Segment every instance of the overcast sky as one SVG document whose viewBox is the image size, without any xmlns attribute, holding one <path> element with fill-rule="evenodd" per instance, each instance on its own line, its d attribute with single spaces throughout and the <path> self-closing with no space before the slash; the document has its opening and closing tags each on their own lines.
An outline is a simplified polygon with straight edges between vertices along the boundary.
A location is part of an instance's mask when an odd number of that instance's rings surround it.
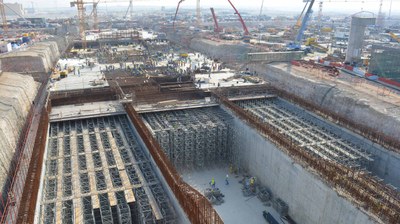
<svg viewBox="0 0 400 224">
<path fill-rule="evenodd" d="M 324 0 L 324 11 L 356 12 L 361 11 L 361 9 L 377 13 L 379 9 L 379 0 Z M 265 0 L 264 5 L 264 11 L 276 10 L 283 11 L 297 11 L 301 12 L 302 8 L 304 5 L 303 0 Z M 73 0 L 4 0 L 4 2 L 10 3 L 17 2 L 23 4 L 25 8 L 30 7 L 32 2 L 34 3 L 36 8 L 63 7 L 69 7 L 69 2 Z M 157 6 L 176 7 L 178 0 L 160 0 L 156 1 L 152 0 L 134 0 L 134 4 L 140 6 Z M 239 10 L 252 8 L 256 10 L 260 9 L 262 0 L 231 0 Z M 230 7 L 228 1 L 224 0 L 201 0 L 201 8 L 218 7 Z M 392 0 L 392 16 L 400 16 L 400 0 Z M 108 6 L 121 4 L 122 5 L 126 5 L 129 3 L 108 3 L 113 1 L 128 2 L 130 0 L 101 0 L 101 2 L 108 2 L 102 4 L 107 4 Z M 182 8 L 189 7 L 194 7 L 196 3 L 196 0 L 186 0 L 181 4 Z M 388 16 L 390 5 L 391 0 L 384 0 L 383 6 L 383 10 Z M 318 11 L 318 4 L 314 4 L 314 12 Z M 94 0 L 83 0 L 90 2 Z M 344 4 L 343 1 L 349 1 Z M 319 0 L 315 1 L 319 3 Z"/>
</svg>

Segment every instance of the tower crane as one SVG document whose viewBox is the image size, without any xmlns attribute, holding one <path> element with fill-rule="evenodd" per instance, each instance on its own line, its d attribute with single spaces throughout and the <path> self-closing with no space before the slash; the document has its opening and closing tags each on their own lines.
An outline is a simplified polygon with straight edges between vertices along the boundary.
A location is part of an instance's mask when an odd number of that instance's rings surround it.
<svg viewBox="0 0 400 224">
<path fill-rule="evenodd" d="M 2 20 L 3 28 L 3 32 L 4 34 L 8 32 L 8 26 L 5 12 L 3 0 L 0 0 L 0 12 Z"/>
<path fill-rule="evenodd" d="M 71 7 L 75 7 L 76 4 L 78 11 L 79 30 L 79 32 L 82 42 L 82 48 L 85 49 L 86 49 L 87 45 L 85 31 L 85 11 L 84 4 L 83 0 L 78 0 L 74 2 L 72 2 L 70 3 Z"/>
<path fill-rule="evenodd" d="M 97 7 L 100 2 L 106 2 L 106 0 L 93 0 L 89 2 L 87 2 L 83 0 L 75 0 L 77 1 L 70 2 L 70 6 L 73 7 L 77 6 L 78 12 L 79 32 L 80 36 L 82 40 L 82 48 L 84 48 L 85 49 L 87 45 L 86 41 L 85 32 L 85 25 L 86 27 L 85 20 L 85 10 L 84 5 L 87 4 L 93 4 L 93 9 L 89 17 L 93 17 L 93 27 L 94 29 L 98 29 L 98 20 Z M 133 3 L 132 5 L 133 0 L 107 0 L 107 2 L 125 2 L 129 1 L 129 9 L 132 16 L 133 7 Z M 1 8 L 2 4 L 1 4 L 0 9 L 1 12 Z M 1 3 L 3 0 L 0 0 Z"/>
</svg>

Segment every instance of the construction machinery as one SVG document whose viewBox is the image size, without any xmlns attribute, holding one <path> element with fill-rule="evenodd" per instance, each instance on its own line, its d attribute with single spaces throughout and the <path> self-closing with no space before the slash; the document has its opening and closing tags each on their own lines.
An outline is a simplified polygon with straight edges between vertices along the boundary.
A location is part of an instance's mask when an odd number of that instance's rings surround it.
<svg viewBox="0 0 400 224">
<path fill-rule="evenodd" d="M 237 14 L 242 25 L 244 31 L 243 38 L 244 42 L 250 42 L 250 34 L 246 25 L 243 19 L 238 11 L 231 1 L 232 0 L 228 0 L 228 1 L 232 7 L 235 11 L 235 14 Z"/>
<path fill-rule="evenodd" d="M 178 3 L 175 14 L 173 22 L 173 27 L 175 31 L 175 23 L 176 19 L 179 9 L 181 3 L 185 1 L 186 0 L 180 0 Z"/>
<path fill-rule="evenodd" d="M 213 18 L 215 26 L 214 27 L 214 31 L 215 33 L 219 33 L 223 30 L 222 29 L 219 25 L 217 19 L 214 9 L 215 8 L 210 8 Z"/>
<path fill-rule="evenodd" d="M 5 12 L 3 0 L 0 0 L 0 12 L 2 20 L 3 29 L 3 33 L 6 34 L 8 31 L 8 26 Z"/>
<path fill-rule="evenodd" d="M 238 16 L 244 31 L 243 38 L 245 42 L 250 42 L 250 34 L 246 25 L 244 21 L 239 12 L 230 0 L 228 0 L 228 1 L 234 10 L 235 12 Z M 178 11 L 179 11 L 180 4 L 186 0 L 180 0 L 178 3 L 175 14 L 173 22 L 173 27 L 175 30 L 175 23 Z M 199 14 L 199 3 L 197 8 L 198 16 Z"/>
<path fill-rule="evenodd" d="M 313 38 L 307 38 L 306 42 L 305 43 L 306 46 L 309 46 L 316 50 L 316 51 L 324 53 L 328 52 L 329 49 L 328 48 L 321 45 L 317 42 L 317 38 L 311 37 Z"/>
<path fill-rule="evenodd" d="M 264 5 L 264 0 L 262 0 L 261 6 L 260 10 L 259 17 L 261 17 Z"/>
<path fill-rule="evenodd" d="M 130 0 L 129 3 L 129 5 L 124 17 L 126 19 L 129 11 L 130 14 L 130 18 L 134 17 L 133 16 L 133 0 Z"/>
<path fill-rule="evenodd" d="M 78 12 L 79 29 L 79 33 L 82 41 L 82 48 L 85 49 L 86 49 L 87 45 L 85 31 L 85 11 L 84 4 L 83 0 L 78 0 L 74 2 L 70 2 L 70 6 L 73 7 L 77 6 Z"/>
<path fill-rule="evenodd" d="M 312 12 L 312 8 L 315 1 L 316 0 L 312 0 L 308 2 L 306 2 L 306 6 L 308 5 L 307 11 L 306 12 L 302 20 L 301 25 L 299 29 L 298 33 L 294 42 L 289 43 L 287 46 L 288 50 L 294 51 L 297 50 L 301 50 L 301 44 L 304 34 L 304 32 L 307 27 L 308 21 L 310 20 Z M 304 12 L 304 9 L 303 10 Z"/>
<path fill-rule="evenodd" d="M 389 30 L 387 30 L 386 33 L 388 33 L 392 39 L 399 43 L 400 43 L 400 37 L 399 37 L 395 34 Z"/>
</svg>

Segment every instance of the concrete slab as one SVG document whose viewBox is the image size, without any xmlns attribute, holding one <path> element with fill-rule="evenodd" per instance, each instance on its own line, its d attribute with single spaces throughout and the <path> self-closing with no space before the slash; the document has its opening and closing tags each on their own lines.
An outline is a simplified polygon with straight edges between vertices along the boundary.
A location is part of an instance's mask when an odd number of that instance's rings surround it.
<svg viewBox="0 0 400 224">
<path fill-rule="evenodd" d="M 224 198 L 225 202 L 220 205 L 215 205 L 214 207 L 224 222 L 224 223 L 237 224 L 249 223 L 256 224 L 265 224 L 266 222 L 262 215 L 262 213 L 266 208 L 257 197 L 243 197 L 241 189 L 242 185 L 238 182 L 240 178 L 235 178 L 234 176 L 229 174 L 229 185 L 225 185 L 225 178 L 229 171 L 227 167 L 225 168 L 219 168 L 210 170 L 187 172 L 182 175 L 184 180 L 201 193 L 204 194 L 205 189 L 210 187 L 209 184 L 212 178 L 215 178 L 216 185 L 225 196 Z"/>
</svg>

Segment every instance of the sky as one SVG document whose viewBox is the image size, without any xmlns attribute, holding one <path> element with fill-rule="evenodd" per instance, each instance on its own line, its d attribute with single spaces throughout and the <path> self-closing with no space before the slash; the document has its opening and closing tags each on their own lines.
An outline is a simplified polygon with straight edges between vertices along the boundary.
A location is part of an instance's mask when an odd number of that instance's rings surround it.
<svg viewBox="0 0 400 224">
<path fill-rule="evenodd" d="M 324 4 L 323 11 L 335 12 L 333 11 L 342 12 L 357 12 L 363 10 L 377 13 L 379 9 L 379 0 L 324 0 Z M 264 0 L 264 6 L 263 11 L 298 11 L 300 13 L 304 5 L 303 0 Z M 22 3 L 26 9 L 31 6 L 31 2 L 33 2 L 36 8 L 69 7 L 69 3 L 73 0 L 4 0 L 5 3 L 11 3 L 15 2 Z M 157 6 L 176 7 L 178 0 L 134 0 L 134 5 L 141 6 Z M 260 9 L 262 0 L 231 0 L 239 10 L 242 9 L 253 9 L 259 11 Z M 391 1 L 392 1 L 392 16 L 400 16 L 400 0 L 388 0 L 384 0 L 382 8 L 383 12 L 388 16 Z M 203 8 L 216 7 L 214 8 L 230 7 L 228 1 L 224 0 L 201 0 L 201 7 Z M 182 8 L 187 8 L 194 7 L 196 3 L 196 0 L 186 0 L 181 5 Z M 100 0 L 103 2 L 108 2 L 102 4 L 113 5 L 128 5 L 128 3 L 109 3 L 113 1 L 128 2 L 130 0 Z M 314 12 L 318 11 L 318 4 L 319 0 L 317 0 L 313 7 Z M 90 2 L 94 0 L 83 0 Z M 343 1 L 349 1 L 344 3 Z"/>
</svg>

